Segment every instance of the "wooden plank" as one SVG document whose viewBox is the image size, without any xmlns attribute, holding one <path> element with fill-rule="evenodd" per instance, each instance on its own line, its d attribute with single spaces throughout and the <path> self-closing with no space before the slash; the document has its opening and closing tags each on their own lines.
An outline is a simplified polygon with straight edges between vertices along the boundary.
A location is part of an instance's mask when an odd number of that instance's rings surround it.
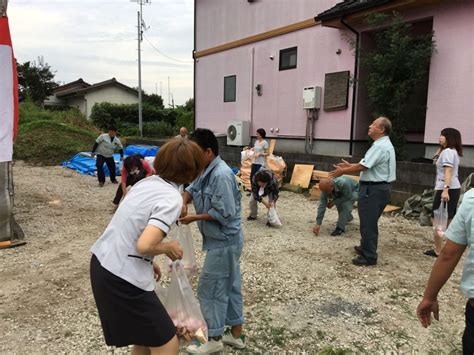
<svg viewBox="0 0 474 355">
<path fill-rule="evenodd" d="M 320 180 L 322 178 L 329 178 L 329 172 L 317 170 L 313 170 L 312 175 L 312 179 L 315 180 Z"/>
<path fill-rule="evenodd" d="M 312 180 L 316 180 L 318 181 L 322 178 L 329 178 L 329 172 L 317 170 L 313 170 L 312 176 Z M 346 176 L 355 180 L 359 182 L 360 178 L 359 176 L 351 175 L 344 175 L 342 176 Z"/>
<path fill-rule="evenodd" d="M 253 43 L 279 36 L 296 31 L 304 29 L 321 24 L 321 22 L 317 21 L 313 18 L 305 20 L 285 26 L 237 40 L 213 47 L 206 49 L 194 52 L 193 55 L 194 59 L 212 54 L 247 45 Z"/>
<path fill-rule="evenodd" d="M 293 173 L 291 179 L 290 184 L 296 186 L 300 186 L 303 188 L 308 188 L 312 175 L 314 169 L 314 165 L 296 164 L 294 166 Z"/>
<path fill-rule="evenodd" d="M 272 139 L 271 138 L 270 143 L 268 150 L 268 155 L 273 155 L 273 154 L 275 147 L 276 143 L 276 139 Z"/>
<path fill-rule="evenodd" d="M 383 212 L 386 213 L 394 212 L 400 210 L 401 208 L 402 207 L 391 205 L 387 205 L 384 210 Z"/>
<path fill-rule="evenodd" d="M 0 242 L 0 248 L 3 248 L 10 247 L 12 243 L 10 242 L 12 241 L 7 240 L 9 241 L 4 241 Z"/>
</svg>

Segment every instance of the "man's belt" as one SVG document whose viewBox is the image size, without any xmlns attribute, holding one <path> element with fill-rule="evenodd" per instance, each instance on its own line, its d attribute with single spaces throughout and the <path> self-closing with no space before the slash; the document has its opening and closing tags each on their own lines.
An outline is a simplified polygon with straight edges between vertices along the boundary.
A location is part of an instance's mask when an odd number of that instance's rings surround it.
<svg viewBox="0 0 474 355">
<path fill-rule="evenodd" d="M 359 181 L 359 184 L 362 185 L 377 185 L 386 184 L 390 184 L 389 182 L 383 181 Z"/>
</svg>

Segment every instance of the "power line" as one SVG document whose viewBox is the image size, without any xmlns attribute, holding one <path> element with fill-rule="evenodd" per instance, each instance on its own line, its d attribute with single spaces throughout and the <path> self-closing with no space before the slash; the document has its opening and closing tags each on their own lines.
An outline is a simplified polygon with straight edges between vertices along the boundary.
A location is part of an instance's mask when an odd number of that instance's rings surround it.
<svg viewBox="0 0 474 355">
<path fill-rule="evenodd" d="M 149 43 L 151 47 L 157 51 L 159 53 L 169 59 L 180 63 L 184 63 L 188 64 L 189 63 L 193 63 L 193 61 L 189 61 L 177 59 L 170 56 L 164 53 L 157 48 L 147 37 L 148 36 L 143 35 L 144 39 Z"/>
</svg>

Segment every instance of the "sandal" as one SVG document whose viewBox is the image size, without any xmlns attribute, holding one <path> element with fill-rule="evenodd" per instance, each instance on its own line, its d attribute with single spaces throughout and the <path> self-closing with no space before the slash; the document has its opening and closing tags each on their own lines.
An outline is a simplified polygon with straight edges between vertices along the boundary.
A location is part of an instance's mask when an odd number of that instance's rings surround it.
<svg viewBox="0 0 474 355">
<path fill-rule="evenodd" d="M 437 257 L 438 257 L 438 256 L 434 250 L 432 248 L 431 250 L 425 251 L 424 254 L 428 256 Z"/>
</svg>

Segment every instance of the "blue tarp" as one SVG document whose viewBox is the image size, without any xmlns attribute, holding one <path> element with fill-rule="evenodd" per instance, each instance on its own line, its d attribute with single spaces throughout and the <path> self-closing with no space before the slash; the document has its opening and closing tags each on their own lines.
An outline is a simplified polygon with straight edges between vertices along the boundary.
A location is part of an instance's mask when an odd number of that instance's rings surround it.
<svg viewBox="0 0 474 355">
<path fill-rule="evenodd" d="M 66 161 L 61 163 L 60 165 L 74 170 L 82 174 L 96 176 L 96 159 L 85 155 L 90 155 L 90 152 L 83 152 L 77 154 L 70 159 Z M 125 156 L 136 154 L 140 154 L 144 156 L 152 156 L 154 157 L 159 149 L 159 147 L 155 146 L 138 146 L 130 145 L 125 148 L 124 153 Z M 114 154 L 114 159 L 116 163 L 116 177 L 121 175 L 120 171 L 122 164 L 119 154 Z M 104 172 L 106 176 L 109 176 L 109 172 L 105 163 L 104 165 Z"/>
<path fill-rule="evenodd" d="M 159 151 L 159 147 L 157 146 L 146 146 L 134 145 L 130 145 L 125 148 L 124 153 L 126 156 L 130 155 L 139 154 L 145 156 L 143 157 L 151 156 L 155 157 L 158 151 Z"/>
<path fill-rule="evenodd" d="M 84 155 L 79 153 L 67 161 L 61 163 L 60 165 L 71 169 L 83 174 L 87 175 L 96 176 L 96 159 Z M 116 176 L 121 176 L 120 171 L 122 164 L 120 160 L 120 154 L 114 154 L 114 159 L 116 163 Z M 104 165 L 104 172 L 106 176 L 109 176 L 109 171 L 105 163 Z M 90 154 L 90 152 L 85 152 L 85 154 Z"/>
</svg>

